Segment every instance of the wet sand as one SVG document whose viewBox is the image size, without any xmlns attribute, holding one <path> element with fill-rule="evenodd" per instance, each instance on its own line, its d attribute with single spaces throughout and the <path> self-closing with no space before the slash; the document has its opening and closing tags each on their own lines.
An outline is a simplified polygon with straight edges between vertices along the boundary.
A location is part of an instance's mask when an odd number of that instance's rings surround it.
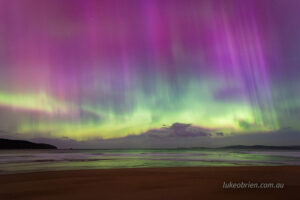
<svg viewBox="0 0 300 200">
<path fill-rule="evenodd" d="M 279 199 L 298 199 L 300 188 L 300 166 L 291 167 L 285 166 L 278 167 L 201 167 L 169 168 L 151 168 L 129 169 L 111 169 L 89 170 L 42 172 L 4 175 L 0 175 L 0 199 L 35 199 L 39 200 L 58 199 L 70 200 L 77 199 L 125 200 L 169 200 L 218 199 Z M 284 189 L 223 189 L 223 182 L 241 182 L 248 183 L 248 181 L 262 183 L 284 183 Z"/>
</svg>

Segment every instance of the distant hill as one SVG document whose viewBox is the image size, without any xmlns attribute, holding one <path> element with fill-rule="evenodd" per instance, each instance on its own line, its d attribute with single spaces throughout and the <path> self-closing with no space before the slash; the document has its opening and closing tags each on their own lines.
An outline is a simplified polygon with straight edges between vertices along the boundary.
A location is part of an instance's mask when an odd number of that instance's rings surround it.
<svg viewBox="0 0 300 200">
<path fill-rule="evenodd" d="M 252 149 L 261 150 L 300 150 L 300 146 L 272 146 L 256 145 L 251 146 L 241 145 L 236 145 L 234 146 L 230 146 L 222 147 L 220 148 L 231 149 L 249 149 L 254 150 Z"/>
<path fill-rule="evenodd" d="M 57 149 L 57 147 L 49 144 L 35 143 L 27 141 L 22 140 L 18 140 L 2 139 L 0 137 L 0 149 Z"/>
</svg>

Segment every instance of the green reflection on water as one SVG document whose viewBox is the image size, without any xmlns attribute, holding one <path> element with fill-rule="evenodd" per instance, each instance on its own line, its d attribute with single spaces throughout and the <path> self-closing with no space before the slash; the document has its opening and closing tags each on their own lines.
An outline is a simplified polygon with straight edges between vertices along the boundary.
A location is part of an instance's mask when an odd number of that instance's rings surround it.
<svg viewBox="0 0 300 200">
<path fill-rule="evenodd" d="M 293 157 L 283 156 L 264 154 L 263 151 L 254 153 L 240 150 L 210 150 L 188 149 L 174 149 L 172 150 L 164 149 L 146 150 L 68 150 L 54 151 L 46 155 L 55 158 L 55 156 L 72 156 L 76 159 L 58 160 L 49 161 L 43 160 L 14 163 L 1 163 L 0 172 L 3 173 L 11 173 L 35 171 L 75 170 L 78 169 L 98 169 L 121 168 L 132 168 L 155 167 L 184 167 L 207 166 L 254 166 L 277 165 L 285 165 L 290 162 L 293 163 L 298 162 L 300 165 L 300 157 Z M 85 156 L 83 160 L 82 158 L 76 160 L 77 155 Z M 39 155 L 39 151 L 35 151 L 32 155 Z M 32 154 L 25 155 L 19 154 L 24 157 Z M 43 159 L 43 153 L 41 157 Z"/>
</svg>

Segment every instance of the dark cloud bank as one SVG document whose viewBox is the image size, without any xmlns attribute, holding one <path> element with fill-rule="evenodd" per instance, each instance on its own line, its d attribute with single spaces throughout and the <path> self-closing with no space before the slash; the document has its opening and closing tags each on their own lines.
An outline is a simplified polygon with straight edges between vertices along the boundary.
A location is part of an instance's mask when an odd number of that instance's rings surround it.
<svg viewBox="0 0 300 200">
<path fill-rule="evenodd" d="M 170 126 L 165 126 L 159 129 L 153 129 L 138 135 L 130 135 L 122 138 L 108 139 L 97 139 L 81 141 L 77 141 L 67 138 L 55 139 L 57 138 L 44 138 L 38 137 L 29 139 L 30 141 L 50 144 L 55 145 L 59 148 L 99 148 L 97 149 L 106 148 L 169 148 L 192 147 L 217 147 L 235 145 L 270 145 L 275 146 L 296 145 L 300 145 L 300 132 L 289 128 L 283 129 L 273 132 L 246 134 L 237 134 L 230 136 L 226 136 L 220 131 L 207 129 L 189 124 L 175 123 Z M 0 131 L 0 137 L 14 139 L 23 139 L 20 134 L 12 134 L 4 131 Z"/>
</svg>

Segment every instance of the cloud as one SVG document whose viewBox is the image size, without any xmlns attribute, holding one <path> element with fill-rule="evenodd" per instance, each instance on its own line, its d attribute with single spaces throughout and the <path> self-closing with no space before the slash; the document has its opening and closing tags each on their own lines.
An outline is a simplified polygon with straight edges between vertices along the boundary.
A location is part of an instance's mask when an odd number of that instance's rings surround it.
<svg viewBox="0 0 300 200">
<path fill-rule="evenodd" d="M 67 138 L 52 138 L 40 137 L 32 138 L 30 141 L 42 143 L 48 143 L 56 146 L 60 148 L 113 148 L 167 148 L 186 147 L 204 145 L 204 146 L 208 144 L 207 140 L 211 135 L 211 130 L 189 124 L 179 123 L 175 123 L 170 126 L 165 125 L 161 128 L 157 129 L 151 129 L 145 132 L 138 135 L 129 135 L 121 138 L 103 139 L 94 139 L 82 141 L 78 141 Z"/>
<path fill-rule="evenodd" d="M 166 137 L 193 137 L 206 136 L 210 136 L 210 133 L 206 132 L 207 130 L 203 128 L 199 127 L 193 126 L 190 124 L 179 123 L 175 123 L 168 127 L 164 126 L 163 128 L 154 130 L 150 130 L 142 134 L 145 134 L 151 137 L 159 138 Z"/>
<path fill-rule="evenodd" d="M 224 133 L 220 132 L 218 132 L 217 131 L 216 136 L 224 136 Z"/>
<path fill-rule="evenodd" d="M 94 149 L 125 148 L 173 148 L 186 147 L 184 148 L 193 147 L 218 147 L 234 145 L 273 145 L 277 146 L 292 145 L 300 145 L 300 131 L 292 129 L 290 127 L 271 132 L 263 132 L 250 134 L 240 133 L 230 136 L 226 136 L 221 132 L 217 130 L 211 130 L 189 124 L 177 123 L 170 126 L 164 126 L 158 129 L 152 129 L 138 135 L 130 135 L 122 138 L 106 139 L 94 139 L 82 141 L 77 141 L 66 137 L 62 138 L 50 138 L 44 137 L 24 138 L 26 135 L 8 132 L 9 131 L 0 131 L 0 137 L 10 136 L 11 139 L 25 139 L 33 142 L 46 143 L 54 145 L 60 148 L 77 148 L 81 149 L 90 148 Z M 43 135 L 38 133 L 33 134 L 34 135 Z"/>
<path fill-rule="evenodd" d="M 300 145 L 300 131 L 290 128 L 285 128 L 276 131 L 264 132 L 248 134 L 236 134 L 229 137 L 222 137 L 214 138 L 214 142 L 215 146 L 219 146 L 240 145 L 266 145 L 275 146 L 296 145 Z"/>
</svg>

